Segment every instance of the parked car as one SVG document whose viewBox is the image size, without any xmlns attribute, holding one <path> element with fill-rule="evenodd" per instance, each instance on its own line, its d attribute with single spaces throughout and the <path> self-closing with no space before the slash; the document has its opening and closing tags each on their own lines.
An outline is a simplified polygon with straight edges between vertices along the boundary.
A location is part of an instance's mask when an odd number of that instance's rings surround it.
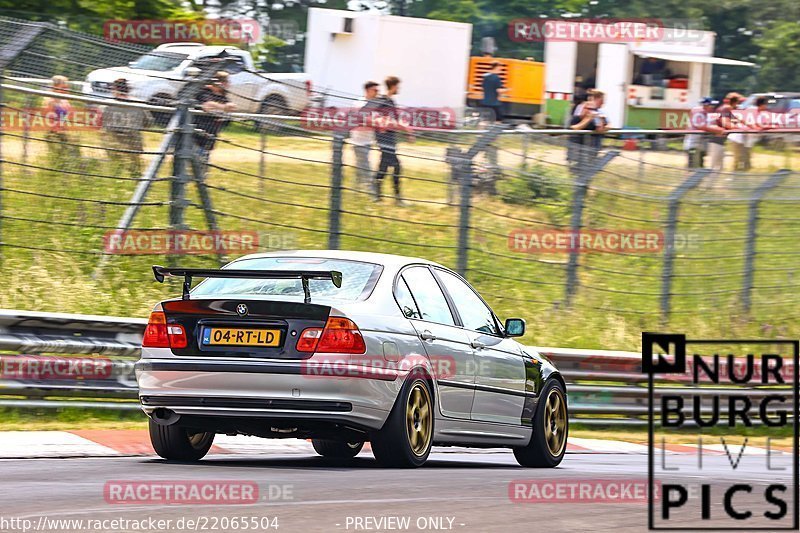
<svg viewBox="0 0 800 533">
<path fill-rule="evenodd" d="M 782 114 L 786 115 L 791 114 L 800 115 L 800 93 L 796 92 L 787 92 L 785 93 L 756 93 L 749 96 L 739 105 L 739 109 L 751 109 L 756 107 L 755 103 L 758 98 L 763 96 L 768 98 L 767 110 L 774 114 Z M 800 143 L 800 135 L 793 133 L 772 133 L 764 136 L 763 142 L 774 149 L 782 149 L 788 144 L 796 144 Z M 798 120 L 795 119 L 789 127 L 795 128 Z"/>
<path fill-rule="evenodd" d="M 769 101 L 767 105 L 767 109 L 772 112 L 781 113 L 786 113 L 791 111 L 800 109 L 800 93 L 794 92 L 786 93 L 756 93 L 749 96 L 738 106 L 742 109 L 755 107 L 755 100 L 763 96 L 767 97 Z"/>
<path fill-rule="evenodd" d="M 131 99 L 162 105 L 173 103 L 186 78 L 186 69 L 201 60 L 225 56 L 232 62 L 226 69 L 230 75 L 229 97 L 239 111 L 247 113 L 282 114 L 298 114 L 309 105 L 313 87 L 309 78 L 305 73 L 264 73 L 256 70 L 250 53 L 233 46 L 210 46 L 194 43 L 174 43 L 162 45 L 125 66 L 104 68 L 90 72 L 84 85 L 84 92 L 95 96 L 110 97 L 113 81 L 125 77 L 131 90 L 130 95 Z"/>
<path fill-rule="evenodd" d="M 398 467 L 418 467 L 427 460 L 432 445 L 512 448 L 521 466 L 554 467 L 564 459 L 568 429 L 567 390 L 559 371 L 538 352 L 513 340 L 525 333 L 525 320 L 511 317 L 502 323 L 477 292 L 458 274 L 432 261 L 377 253 L 334 251 L 295 251 L 248 255 L 217 270 L 152 267 L 158 282 L 169 276 L 184 276 L 183 296 L 156 304 L 144 335 L 141 359 L 135 364 L 141 404 L 149 418 L 151 442 L 159 456 L 174 460 L 200 460 L 209 450 L 216 433 L 255 435 L 268 438 L 311 438 L 315 450 L 325 457 L 350 458 L 357 455 L 368 440 L 379 464 Z M 192 279 L 208 278 L 190 290 Z"/>
</svg>

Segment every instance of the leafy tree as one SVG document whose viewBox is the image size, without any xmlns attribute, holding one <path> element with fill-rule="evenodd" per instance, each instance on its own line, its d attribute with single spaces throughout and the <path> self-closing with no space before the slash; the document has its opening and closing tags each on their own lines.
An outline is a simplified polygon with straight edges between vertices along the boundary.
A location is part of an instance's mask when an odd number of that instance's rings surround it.
<svg viewBox="0 0 800 533">
<path fill-rule="evenodd" d="M 800 90 L 800 25 L 794 21 L 780 21 L 772 24 L 756 40 L 759 50 L 759 63 L 761 67 L 758 78 L 760 90 L 779 91 Z"/>
</svg>

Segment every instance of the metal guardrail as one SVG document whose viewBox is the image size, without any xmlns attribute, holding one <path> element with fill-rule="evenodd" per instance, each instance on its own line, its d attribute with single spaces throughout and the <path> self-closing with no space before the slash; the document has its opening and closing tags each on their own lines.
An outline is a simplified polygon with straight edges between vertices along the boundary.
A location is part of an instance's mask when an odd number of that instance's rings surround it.
<svg viewBox="0 0 800 533">
<path fill-rule="evenodd" d="M 0 407 L 139 410 L 138 393 L 133 366 L 140 352 L 141 336 L 147 321 L 143 319 L 5 310 L 0 310 L 0 351 L 14 351 L 14 355 L 0 355 Z M 572 422 L 591 425 L 618 424 L 645 424 L 648 411 L 647 376 L 641 371 L 641 353 L 632 352 L 541 347 L 536 350 L 556 364 L 567 382 Z M 670 381 L 662 379 L 654 391 L 657 398 L 664 394 L 709 391 L 690 386 L 678 379 Z M 774 388 L 748 388 L 748 395 L 756 399 L 776 392 Z M 741 393 L 742 389 L 716 387 L 713 393 L 723 396 Z M 795 370 L 792 363 L 784 364 L 782 372 L 787 382 L 791 382 Z M 87 357 L 63 358 L 52 354 L 67 354 Z"/>
</svg>

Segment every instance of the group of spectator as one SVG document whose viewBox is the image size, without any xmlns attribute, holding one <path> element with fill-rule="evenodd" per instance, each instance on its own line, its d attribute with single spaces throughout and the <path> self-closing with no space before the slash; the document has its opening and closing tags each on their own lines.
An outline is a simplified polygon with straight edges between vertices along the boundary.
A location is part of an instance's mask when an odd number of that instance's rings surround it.
<svg viewBox="0 0 800 533">
<path fill-rule="evenodd" d="M 369 80 L 363 85 L 364 95 L 361 104 L 360 111 L 364 116 L 373 113 L 378 117 L 376 121 L 362 127 L 354 128 L 350 133 L 350 142 L 353 146 L 356 160 L 357 182 L 359 189 L 371 192 L 376 203 L 383 199 L 383 181 L 391 168 L 392 173 L 395 203 L 400 206 L 405 205 L 400 189 L 402 167 L 397 155 L 398 131 L 404 131 L 413 143 L 414 137 L 410 127 L 404 126 L 397 120 L 398 108 L 394 98 L 400 90 L 400 79 L 395 76 L 389 76 L 384 81 L 385 92 L 381 95 L 379 83 Z M 376 143 L 380 154 L 380 158 L 377 171 L 373 173 L 369 157 Z"/>
<path fill-rule="evenodd" d="M 48 97 L 43 100 L 43 113 L 47 119 L 48 128 L 46 135 L 50 151 L 58 157 L 74 157 L 80 159 L 80 148 L 70 130 L 86 126 L 99 126 L 106 135 L 102 136 L 110 159 L 122 162 L 131 176 L 140 176 L 142 172 L 143 132 L 154 123 L 152 114 L 143 107 L 115 105 L 115 102 L 131 101 L 131 87 L 125 78 L 118 78 L 111 85 L 110 90 L 113 101 L 97 109 L 98 117 L 94 124 L 75 124 L 71 118 L 73 108 L 66 94 L 70 92 L 68 77 L 57 75 L 51 78 L 51 88 L 54 93 L 64 94 L 63 98 L 56 96 Z M 196 115 L 193 137 L 196 154 L 201 162 L 205 164 L 220 132 L 229 121 L 224 114 L 235 111 L 236 107 L 228 98 L 229 74 L 224 71 L 218 71 L 206 86 L 202 86 L 195 98 L 204 113 Z"/>
<path fill-rule="evenodd" d="M 692 110 L 691 119 L 692 127 L 704 133 L 687 134 L 684 140 L 684 149 L 687 153 L 689 168 L 704 168 L 706 155 L 710 158 L 709 165 L 712 170 L 720 171 L 724 169 L 725 149 L 727 143 L 731 148 L 734 160 L 733 171 L 747 171 L 751 169 L 751 150 L 759 138 L 757 133 L 766 130 L 768 126 L 757 121 L 753 123 L 745 123 L 738 118 L 734 112 L 745 99 L 740 93 L 731 92 L 721 101 L 708 97 L 701 99 L 699 107 Z M 755 102 L 755 114 L 767 113 L 768 97 L 759 97 Z"/>
</svg>

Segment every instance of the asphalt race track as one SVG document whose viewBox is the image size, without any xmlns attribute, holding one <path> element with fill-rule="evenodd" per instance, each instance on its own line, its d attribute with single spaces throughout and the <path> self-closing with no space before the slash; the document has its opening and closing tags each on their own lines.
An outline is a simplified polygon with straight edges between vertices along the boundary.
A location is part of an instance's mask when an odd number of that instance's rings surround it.
<svg viewBox="0 0 800 533">
<path fill-rule="evenodd" d="M 277 531 L 302 532 L 360 531 L 523 531 L 574 532 L 595 531 L 635 532 L 647 530 L 647 507 L 645 502 L 511 502 L 508 485 L 515 480 L 571 482 L 613 481 L 646 483 L 647 476 L 647 456 L 618 454 L 569 454 L 559 468 L 551 470 L 518 468 L 511 453 L 444 453 L 436 451 L 424 468 L 413 470 L 394 470 L 379 468 L 369 452 L 363 452 L 356 460 L 344 463 L 309 455 L 233 456 L 211 455 L 199 464 L 171 464 L 152 457 L 127 457 L 1 460 L 0 503 L 1 531 L 23 531 L 19 524 L 9 524 L 8 518 L 27 519 L 30 530 L 63 531 L 87 531 L 57 525 L 51 520 L 90 519 L 173 520 L 171 527 L 145 530 L 176 530 L 175 521 L 194 519 L 203 520 L 191 529 L 211 531 L 237 531 L 224 517 L 277 517 Z M 148 482 L 225 481 L 254 482 L 259 485 L 259 502 L 242 505 L 221 504 L 113 503 L 103 494 L 108 482 L 123 481 Z M 772 478 L 760 462 L 744 458 L 734 473 L 724 456 L 705 459 L 702 477 L 673 471 L 672 475 L 688 483 L 712 482 L 715 486 L 737 482 L 764 483 Z M 694 470 L 695 458 L 691 455 L 668 456 L 671 468 Z M 736 497 L 737 505 L 746 507 L 751 497 L 747 494 Z M 140 531 L 144 529 L 116 527 L 115 531 Z M 716 514 L 723 505 L 717 501 L 711 505 Z M 385 517 L 406 518 L 410 522 L 392 521 Z"/>
</svg>

